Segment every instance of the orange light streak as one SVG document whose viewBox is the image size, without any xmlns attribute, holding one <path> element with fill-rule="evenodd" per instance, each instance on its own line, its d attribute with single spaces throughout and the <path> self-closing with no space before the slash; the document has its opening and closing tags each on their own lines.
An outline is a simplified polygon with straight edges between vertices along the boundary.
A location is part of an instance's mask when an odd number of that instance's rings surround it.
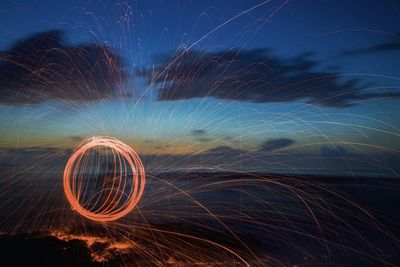
<svg viewBox="0 0 400 267">
<path fill-rule="evenodd" d="M 69 159 L 65 167 L 63 179 L 63 184 L 65 195 L 70 204 L 72 209 L 76 211 L 85 218 L 99 222 L 107 222 L 116 220 L 128 214 L 138 203 L 144 191 L 145 183 L 145 174 L 144 167 L 139 157 L 133 149 L 119 140 L 110 137 L 96 136 L 89 139 L 76 149 Z M 107 164 L 112 163 L 111 171 L 108 169 L 110 165 L 106 166 L 106 170 L 102 172 L 100 163 L 104 160 Z M 92 156 L 97 152 L 97 157 Z M 94 178 L 89 175 L 94 174 Z"/>
</svg>

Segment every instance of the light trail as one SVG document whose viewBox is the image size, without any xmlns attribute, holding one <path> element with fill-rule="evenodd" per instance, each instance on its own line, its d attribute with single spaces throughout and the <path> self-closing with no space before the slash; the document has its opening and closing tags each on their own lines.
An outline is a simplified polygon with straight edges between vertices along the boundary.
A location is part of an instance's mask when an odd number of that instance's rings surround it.
<svg viewBox="0 0 400 267">
<path fill-rule="evenodd" d="M 145 173 L 143 165 L 139 157 L 133 149 L 119 140 L 109 137 L 96 136 L 98 137 L 92 137 L 81 145 L 70 157 L 64 170 L 63 183 L 65 195 L 73 210 L 77 211 L 82 216 L 93 221 L 102 222 L 114 221 L 128 214 L 138 203 L 143 193 L 145 185 Z M 99 165 L 105 163 L 105 170 Z"/>
</svg>

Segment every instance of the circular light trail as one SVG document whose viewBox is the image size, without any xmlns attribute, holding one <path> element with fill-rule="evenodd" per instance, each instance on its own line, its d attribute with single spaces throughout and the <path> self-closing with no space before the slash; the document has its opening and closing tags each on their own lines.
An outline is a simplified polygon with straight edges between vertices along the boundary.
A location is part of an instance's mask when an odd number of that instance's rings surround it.
<svg viewBox="0 0 400 267">
<path fill-rule="evenodd" d="M 143 165 L 139 157 L 133 149 L 119 140 L 110 137 L 96 136 L 89 139 L 76 149 L 69 159 L 65 167 L 63 179 L 63 184 L 65 195 L 72 208 L 85 218 L 95 221 L 102 222 L 114 221 L 128 214 L 137 204 L 143 193 L 145 185 L 145 173 Z"/>
</svg>

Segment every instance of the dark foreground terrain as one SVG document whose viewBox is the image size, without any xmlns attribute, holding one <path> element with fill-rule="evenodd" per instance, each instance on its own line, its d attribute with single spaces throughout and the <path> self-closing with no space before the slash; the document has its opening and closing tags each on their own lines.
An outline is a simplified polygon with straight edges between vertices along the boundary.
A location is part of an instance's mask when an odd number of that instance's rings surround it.
<svg viewBox="0 0 400 267">
<path fill-rule="evenodd" d="M 392 178 L 309 176 L 223 173 L 169 173 L 149 176 L 145 194 L 137 210 L 122 220 L 109 225 L 88 222 L 69 210 L 58 181 L 44 182 L 45 186 L 30 185 L 25 181 L 9 186 L 9 190 L 17 190 L 21 187 L 29 189 L 30 194 L 8 201 L 2 210 L 0 249 L 3 261 L 10 262 L 15 266 L 219 266 L 263 265 L 278 266 L 400 266 L 400 206 L 400 181 Z M 225 248 L 234 252 L 245 261 L 240 260 Z M 45 191 L 51 188 L 52 195 Z"/>
</svg>

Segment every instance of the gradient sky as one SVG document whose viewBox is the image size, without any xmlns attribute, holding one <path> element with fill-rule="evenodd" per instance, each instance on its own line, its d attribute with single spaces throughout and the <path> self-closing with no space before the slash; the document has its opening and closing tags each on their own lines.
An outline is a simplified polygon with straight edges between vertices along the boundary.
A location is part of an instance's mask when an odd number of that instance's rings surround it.
<svg viewBox="0 0 400 267">
<path fill-rule="evenodd" d="M 0 12 L 0 51 L 7 51 L 15 42 L 41 32 L 56 29 L 64 30 L 68 44 L 98 43 L 110 47 L 124 59 L 126 72 L 131 74 L 122 87 L 133 95 L 129 98 L 119 97 L 91 102 L 65 104 L 53 99 L 33 105 L 20 105 L 0 104 L 0 147 L 16 148 L 37 147 L 74 147 L 85 138 L 92 135 L 108 135 L 120 138 L 134 147 L 141 155 L 155 155 L 153 161 L 159 160 L 163 156 L 203 153 L 209 160 L 204 163 L 205 167 L 218 156 L 215 150 L 230 148 L 240 154 L 244 152 L 248 157 L 263 158 L 264 163 L 276 154 L 283 158 L 270 160 L 275 163 L 249 165 L 249 169 L 268 170 L 272 165 L 279 169 L 314 169 L 322 166 L 312 159 L 322 159 L 326 169 L 333 170 L 346 168 L 351 172 L 383 172 L 397 176 L 400 128 L 399 98 L 393 97 L 363 99 L 348 107 L 336 107 L 307 103 L 303 100 L 258 103 L 205 97 L 166 101 L 157 101 L 159 87 L 149 85 L 144 77 L 137 74 L 138 69 L 150 70 L 158 65 L 154 58 L 160 55 L 172 55 L 183 48 L 210 54 L 228 50 L 249 51 L 256 49 L 268 49 L 268 53 L 284 62 L 306 53 L 313 53 L 307 57 L 317 63 L 312 69 L 317 72 L 339 75 L 339 80 L 344 82 L 354 77 L 372 93 L 385 91 L 399 93 L 400 65 L 400 4 L 396 1 L 338 1 L 292 1 L 134 1 L 130 2 L 100 1 L 2 1 Z M 291 158 L 306 155 L 309 161 L 296 164 Z M 241 159 L 226 156 L 226 160 L 239 164 Z M 382 44 L 394 44 L 392 49 L 380 49 Z M 276 144 L 276 149 L 262 149 Z M 337 158 L 345 160 L 338 165 Z"/>
</svg>

